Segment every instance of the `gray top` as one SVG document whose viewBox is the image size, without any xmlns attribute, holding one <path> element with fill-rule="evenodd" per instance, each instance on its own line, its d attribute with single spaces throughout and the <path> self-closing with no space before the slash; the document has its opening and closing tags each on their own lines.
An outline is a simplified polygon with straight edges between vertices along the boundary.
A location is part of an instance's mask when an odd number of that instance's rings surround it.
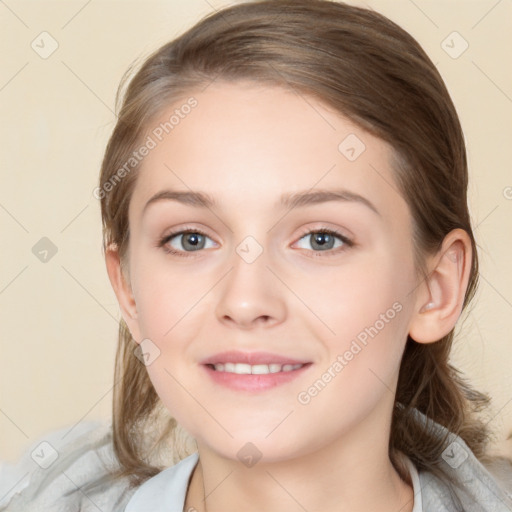
<svg viewBox="0 0 512 512">
<path fill-rule="evenodd" d="M 112 446 L 112 433 L 109 425 L 87 422 L 70 429 L 64 429 L 52 432 L 32 445 L 16 465 L 0 464 L 0 511 L 19 512 L 68 512 L 72 511 L 91 512 L 100 510 L 106 512 L 182 512 L 189 479 L 198 459 L 198 454 L 194 453 L 150 479 L 137 488 L 130 488 L 127 478 L 113 482 L 109 477 L 109 471 L 117 465 Z M 512 512 L 512 464 L 503 459 L 486 467 L 479 461 L 461 438 L 453 433 L 448 433 L 451 443 L 443 453 L 441 464 L 463 484 L 463 492 L 440 480 L 428 471 L 418 470 L 410 460 L 405 459 L 412 479 L 414 494 L 414 512 Z M 432 421 L 433 427 L 441 434 L 446 432 L 446 427 Z M 425 422 L 426 416 L 415 409 L 416 414 Z"/>
</svg>

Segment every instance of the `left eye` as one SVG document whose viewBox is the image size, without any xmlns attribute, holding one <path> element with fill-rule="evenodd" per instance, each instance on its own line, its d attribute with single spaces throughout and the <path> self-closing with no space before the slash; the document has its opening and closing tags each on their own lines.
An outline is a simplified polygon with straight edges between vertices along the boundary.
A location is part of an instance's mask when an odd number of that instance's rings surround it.
<svg viewBox="0 0 512 512">
<path fill-rule="evenodd" d="M 302 236 L 299 242 L 303 240 L 310 244 L 315 252 L 324 252 L 329 250 L 347 245 L 348 246 L 352 245 L 349 239 L 348 239 L 336 231 L 325 229 L 320 229 L 322 230 L 310 231 Z M 338 246 L 334 247 L 337 241 L 339 242 Z M 299 247 L 302 248 L 309 249 L 309 247 Z"/>
</svg>

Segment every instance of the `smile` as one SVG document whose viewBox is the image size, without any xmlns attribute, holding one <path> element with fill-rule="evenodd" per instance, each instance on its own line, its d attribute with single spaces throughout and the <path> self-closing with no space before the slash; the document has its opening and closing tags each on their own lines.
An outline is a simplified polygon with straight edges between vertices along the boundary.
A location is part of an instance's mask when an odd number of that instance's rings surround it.
<svg viewBox="0 0 512 512">
<path fill-rule="evenodd" d="M 203 369 L 211 382 L 225 389 L 227 388 L 233 391 L 260 393 L 289 383 L 299 378 L 314 364 L 310 361 L 267 352 L 255 352 L 229 351 L 219 353 L 202 360 L 200 365 Z"/>
<path fill-rule="evenodd" d="M 252 365 L 244 363 L 231 363 L 220 363 L 213 365 L 208 365 L 218 372 L 223 372 L 232 373 L 240 375 L 248 374 L 257 375 L 273 374 L 281 372 L 289 372 L 297 370 L 303 367 L 305 364 L 283 364 L 283 365 L 274 363 L 270 364 L 260 364 Z"/>
</svg>

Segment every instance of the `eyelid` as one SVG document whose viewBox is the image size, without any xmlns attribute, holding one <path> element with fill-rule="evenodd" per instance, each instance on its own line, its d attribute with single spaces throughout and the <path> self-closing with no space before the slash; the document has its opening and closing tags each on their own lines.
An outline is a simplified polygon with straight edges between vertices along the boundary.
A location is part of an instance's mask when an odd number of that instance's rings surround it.
<svg viewBox="0 0 512 512">
<path fill-rule="evenodd" d="M 163 239 L 169 239 L 180 234 L 191 233 L 197 233 L 207 237 L 212 238 L 204 229 L 196 227 L 190 226 L 185 225 L 170 231 L 170 232 L 160 238 Z"/>
<path fill-rule="evenodd" d="M 330 227 L 325 224 L 319 224 L 321 225 L 311 227 L 307 227 L 302 230 L 302 234 L 299 235 L 299 239 L 309 234 L 313 233 L 324 232 L 331 233 L 339 237 L 347 243 L 352 242 L 352 235 L 345 234 L 335 227 Z"/>
</svg>

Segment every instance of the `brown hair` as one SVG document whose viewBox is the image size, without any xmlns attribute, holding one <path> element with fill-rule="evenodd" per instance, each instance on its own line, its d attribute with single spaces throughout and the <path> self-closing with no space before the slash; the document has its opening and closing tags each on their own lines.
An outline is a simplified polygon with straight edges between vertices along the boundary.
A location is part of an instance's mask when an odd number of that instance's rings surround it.
<svg viewBox="0 0 512 512">
<path fill-rule="evenodd" d="M 147 58 L 122 92 L 129 78 L 126 74 L 118 93 L 118 101 L 122 97 L 118 120 L 108 144 L 101 169 L 100 188 L 112 179 L 146 135 L 152 119 L 166 106 L 219 78 L 231 81 L 246 80 L 291 88 L 301 94 L 312 95 L 372 134 L 389 143 L 394 151 L 394 169 L 396 185 L 408 204 L 413 218 L 415 254 L 418 271 L 425 278 L 424 256 L 438 251 L 446 234 L 457 227 L 470 235 L 473 252 L 470 278 L 464 301 L 464 308 L 474 295 L 477 286 L 478 260 L 467 204 L 468 174 L 464 138 L 456 111 L 440 74 L 415 39 L 389 19 L 373 11 L 326 0 L 271 0 L 239 4 L 209 15 L 179 37 L 159 49 Z M 483 460 L 491 433 L 478 415 L 490 401 L 489 396 L 473 390 L 448 360 L 454 334 L 453 330 L 438 342 L 427 344 L 417 343 L 409 337 L 402 359 L 392 419 L 389 454 L 398 471 L 408 481 L 407 473 L 399 461 L 398 452 L 406 453 L 417 467 L 447 478 L 439 461 L 448 439 L 439 439 L 429 424 L 422 424 L 410 411 L 415 408 L 461 437 L 478 458 Z M 155 423 L 161 404 L 144 367 L 134 355 L 135 343 L 121 319 L 116 363 L 113 414 L 114 447 L 124 475 L 130 475 L 137 484 L 161 470 L 151 463 L 150 453 L 144 442 L 147 426 L 163 425 L 155 440 L 155 447 L 164 444 L 176 425 L 171 418 Z M 111 244 L 116 244 L 127 275 L 129 270 L 124 263 L 129 242 L 128 207 L 137 175 L 135 168 L 100 199 L 104 233 L 104 251 Z"/>
</svg>

